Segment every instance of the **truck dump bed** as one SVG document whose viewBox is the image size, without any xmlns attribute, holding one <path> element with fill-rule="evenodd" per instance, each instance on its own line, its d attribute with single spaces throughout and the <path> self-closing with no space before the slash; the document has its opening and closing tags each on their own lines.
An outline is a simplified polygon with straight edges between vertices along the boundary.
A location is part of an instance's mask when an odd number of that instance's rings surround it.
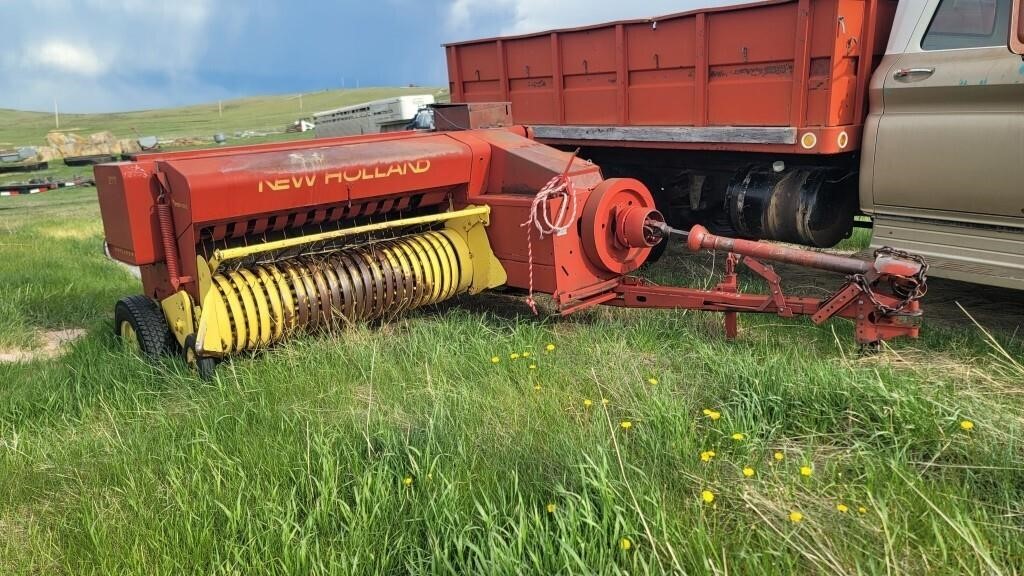
<svg viewBox="0 0 1024 576">
<path fill-rule="evenodd" d="M 532 126 L 538 140 L 558 144 L 833 154 L 857 150 L 866 109 L 866 88 L 872 71 L 884 50 L 896 8 L 895 0 L 776 0 L 767 2 L 695 11 L 648 19 L 623 21 L 519 36 L 470 41 L 446 45 L 449 79 L 453 102 L 511 101 L 515 122 Z"/>
</svg>

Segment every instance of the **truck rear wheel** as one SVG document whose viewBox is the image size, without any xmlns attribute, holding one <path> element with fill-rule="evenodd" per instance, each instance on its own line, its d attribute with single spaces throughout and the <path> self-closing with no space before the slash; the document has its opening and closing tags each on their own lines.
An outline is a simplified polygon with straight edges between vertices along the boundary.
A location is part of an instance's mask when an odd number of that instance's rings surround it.
<svg viewBox="0 0 1024 576">
<path fill-rule="evenodd" d="M 148 360 L 154 361 L 172 352 L 176 343 L 160 307 L 150 298 L 140 295 L 135 295 L 120 299 L 116 304 L 114 312 L 114 332 L 126 349 L 135 351 Z"/>
</svg>

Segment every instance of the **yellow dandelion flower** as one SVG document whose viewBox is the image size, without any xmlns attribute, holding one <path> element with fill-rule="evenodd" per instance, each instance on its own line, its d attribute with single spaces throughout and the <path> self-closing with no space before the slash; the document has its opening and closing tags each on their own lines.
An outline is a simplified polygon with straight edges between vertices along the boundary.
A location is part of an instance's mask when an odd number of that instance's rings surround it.
<svg viewBox="0 0 1024 576">
<path fill-rule="evenodd" d="M 701 497 L 704 502 L 709 504 L 713 502 L 715 498 L 715 494 L 709 490 L 702 490 Z"/>
<path fill-rule="evenodd" d="M 741 433 L 736 433 L 732 434 L 731 438 L 736 441 L 741 441 L 745 439 L 745 435 Z"/>
<path fill-rule="evenodd" d="M 798 511 L 791 511 L 789 514 L 789 518 L 791 522 L 798 523 L 803 520 L 803 514 Z"/>
<path fill-rule="evenodd" d="M 408 476 L 407 476 L 402 481 L 405 486 L 411 486 L 413 482 L 413 478 Z"/>
<path fill-rule="evenodd" d="M 546 352 L 550 352 L 554 351 L 557 347 L 552 343 L 548 343 L 545 348 Z"/>
<path fill-rule="evenodd" d="M 535 391 L 539 391 L 542 389 L 541 385 L 537 384 L 533 387 Z"/>
<path fill-rule="evenodd" d="M 801 467 L 800 468 L 800 474 L 805 477 L 808 477 L 812 475 L 813 471 L 811 467 L 807 466 L 803 466 Z"/>
<path fill-rule="evenodd" d="M 712 458 L 716 455 L 714 451 L 705 451 L 700 453 L 700 457 L 703 462 L 710 462 Z"/>
<path fill-rule="evenodd" d="M 744 467 L 742 471 L 743 475 L 748 478 L 753 477 L 755 474 L 755 470 L 751 467 Z"/>
<path fill-rule="evenodd" d="M 973 430 L 974 426 L 973 422 L 969 420 L 964 420 L 960 422 L 960 428 L 965 431 L 969 431 Z"/>
<path fill-rule="evenodd" d="M 659 381 L 657 378 L 651 377 L 652 378 L 648 378 L 648 383 L 652 385 L 656 385 L 660 382 Z"/>
<path fill-rule="evenodd" d="M 605 406 L 609 405 L 610 401 L 606 398 L 602 398 L 601 403 Z"/>
<path fill-rule="evenodd" d="M 510 359 L 512 360 L 516 360 L 521 356 L 517 353 L 513 353 L 511 354 L 510 355 Z"/>
<path fill-rule="evenodd" d="M 714 411 L 709 411 L 711 412 L 707 415 L 712 421 L 716 421 L 719 420 L 721 416 L 720 412 Z"/>
<path fill-rule="evenodd" d="M 773 458 L 777 461 L 782 461 L 784 458 L 784 454 L 780 451 L 776 451 L 773 456 Z"/>
<path fill-rule="evenodd" d="M 585 399 L 583 402 L 584 407 L 589 408 L 591 407 L 593 403 L 592 400 L 588 399 Z"/>
<path fill-rule="evenodd" d="M 865 514 L 867 513 L 867 509 L 865 507 L 861 506 L 859 507 L 858 508 L 858 512 L 861 514 Z"/>
<path fill-rule="evenodd" d="M 706 408 L 702 410 L 702 411 L 705 416 L 711 416 L 709 415 L 713 412 L 709 409 Z"/>
<path fill-rule="evenodd" d="M 632 541 L 628 538 L 624 537 L 620 539 L 619 545 L 622 550 L 626 551 L 630 550 L 632 546 Z"/>
<path fill-rule="evenodd" d="M 532 354 L 528 351 L 526 351 L 521 354 L 523 358 L 529 358 L 531 355 Z"/>
<path fill-rule="evenodd" d="M 529 369 L 533 370 L 537 369 L 537 365 L 535 364 L 530 364 L 529 367 Z"/>
<path fill-rule="evenodd" d="M 842 503 L 838 503 L 836 507 L 839 512 L 843 513 L 847 513 L 849 509 L 848 506 Z"/>
<path fill-rule="evenodd" d="M 620 425 L 622 429 L 626 430 L 630 429 L 633 425 L 632 422 L 628 421 L 621 421 Z"/>
<path fill-rule="evenodd" d="M 492 356 L 491 358 L 491 362 L 495 364 L 496 364 L 500 362 L 500 358 L 497 356 Z"/>
<path fill-rule="evenodd" d="M 556 510 L 557 506 L 553 503 L 548 503 L 546 507 L 547 511 L 549 514 L 553 514 Z"/>
</svg>

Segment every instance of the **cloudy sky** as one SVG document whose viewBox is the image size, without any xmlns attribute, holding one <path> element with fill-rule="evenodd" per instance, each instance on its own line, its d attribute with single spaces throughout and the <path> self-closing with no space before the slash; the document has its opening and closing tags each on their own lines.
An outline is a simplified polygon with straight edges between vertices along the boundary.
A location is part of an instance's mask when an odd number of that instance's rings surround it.
<svg viewBox="0 0 1024 576">
<path fill-rule="evenodd" d="M 600 22 L 612 19 L 645 17 L 692 9 L 696 6 L 729 3 L 723 0 L 91 0 L 0 0 L 3 39 L 0 43 L 0 108 L 52 110 L 55 98 L 66 112 L 116 111 L 170 106 L 257 94 L 290 93 L 340 87 L 447 83 L 442 42 Z"/>
</svg>

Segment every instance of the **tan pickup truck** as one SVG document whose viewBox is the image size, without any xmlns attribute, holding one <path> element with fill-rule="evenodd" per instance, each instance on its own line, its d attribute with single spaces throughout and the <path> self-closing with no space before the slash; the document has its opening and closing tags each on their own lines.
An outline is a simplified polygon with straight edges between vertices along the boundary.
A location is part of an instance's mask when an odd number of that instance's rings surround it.
<svg viewBox="0 0 1024 576">
<path fill-rule="evenodd" d="M 681 227 L 699 222 L 722 234 L 827 247 L 850 235 L 855 226 L 873 226 L 873 244 L 902 248 L 927 257 L 933 275 L 1024 290 L 1024 29 L 1021 0 L 772 0 L 756 3 L 446 45 L 453 102 L 510 101 L 515 122 L 530 126 L 537 140 L 579 152 L 602 166 L 608 174 L 636 177 L 646 182 L 669 221 Z"/>
<path fill-rule="evenodd" d="M 874 218 L 873 244 L 900 247 L 925 256 L 931 265 L 933 275 L 1024 290 L 1024 61 L 1021 56 L 1021 2 L 1008 0 L 904 0 L 898 5 L 886 52 L 870 81 L 870 111 L 865 123 L 860 172 L 860 202 L 862 210 Z"/>
</svg>

